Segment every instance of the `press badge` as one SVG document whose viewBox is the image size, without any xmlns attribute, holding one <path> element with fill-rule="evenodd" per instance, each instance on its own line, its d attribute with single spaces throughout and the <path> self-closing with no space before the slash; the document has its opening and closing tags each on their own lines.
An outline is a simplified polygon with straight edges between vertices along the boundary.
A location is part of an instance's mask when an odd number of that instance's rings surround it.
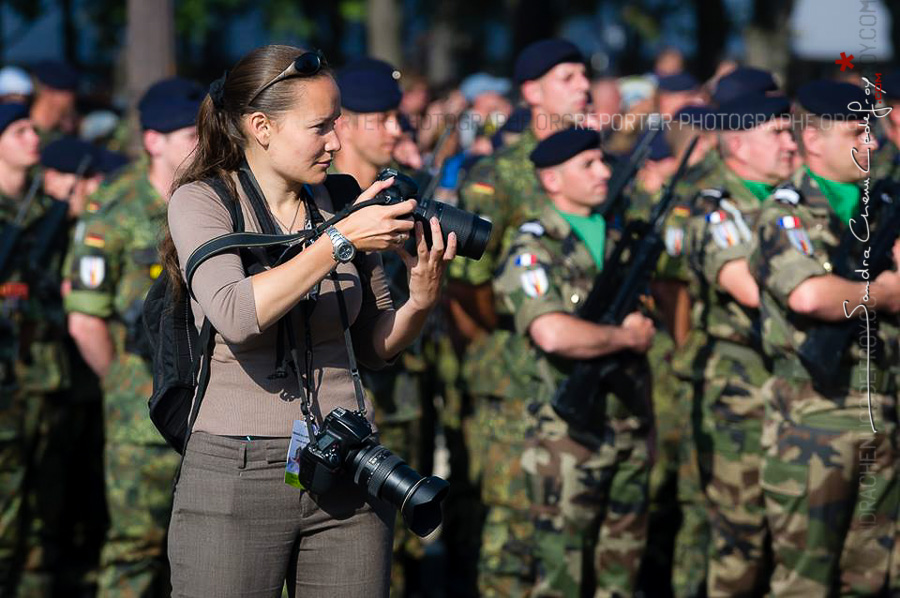
<svg viewBox="0 0 900 598">
<path fill-rule="evenodd" d="M 309 428 L 305 420 L 295 420 L 293 423 L 291 438 L 286 459 L 285 478 L 285 484 L 301 489 L 305 489 L 299 481 L 300 457 L 303 450 L 310 441 L 309 434 Z M 314 424 L 314 432 L 316 428 Z"/>
</svg>

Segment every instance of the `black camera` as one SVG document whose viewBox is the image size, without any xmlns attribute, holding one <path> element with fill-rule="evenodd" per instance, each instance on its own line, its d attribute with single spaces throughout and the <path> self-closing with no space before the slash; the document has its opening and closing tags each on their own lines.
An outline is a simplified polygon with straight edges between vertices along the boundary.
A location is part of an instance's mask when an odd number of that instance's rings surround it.
<svg viewBox="0 0 900 598">
<path fill-rule="evenodd" d="M 490 239 L 492 228 L 491 222 L 472 213 L 429 198 L 419 199 L 418 194 L 418 186 L 413 179 L 393 169 L 384 169 L 376 179 L 380 181 L 395 177 L 394 183 L 387 189 L 381 192 L 377 197 L 384 199 L 386 206 L 409 199 L 417 199 L 417 206 L 413 214 L 415 220 L 422 222 L 426 240 L 431 245 L 429 219 L 434 216 L 439 220 L 445 243 L 450 232 L 455 232 L 457 237 L 457 255 L 477 260 L 481 258 Z"/>
<path fill-rule="evenodd" d="M 442 521 L 441 502 L 446 496 L 449 488 L 448 482 L 436 476 L 422 477 L 399 457 L 377 442 L 368 421 L 359 413 L 338 407 L 329 413 L 316 437 L 303 449 L 300 458 L 298 478 L 303 487 L 315 494 L 326 493 L 344 472 L 352 476 L 354 483 L 363 488 L 371 495 L 387 502 L 399 509 L 407 527 L 421 537 L 425 537 L 437 528 Z"/>
</svg>

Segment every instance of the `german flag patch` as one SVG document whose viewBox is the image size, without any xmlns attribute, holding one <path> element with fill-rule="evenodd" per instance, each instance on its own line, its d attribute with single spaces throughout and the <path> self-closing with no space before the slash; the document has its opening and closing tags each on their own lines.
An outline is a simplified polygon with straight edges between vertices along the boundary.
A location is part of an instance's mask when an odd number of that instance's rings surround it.
<svg viewBox="0 0 900 598">
<path fill-rule="evenodd" d="M 105 240 L 103 236 L 94 233 L 90 233 L 85 236 L 84 240 L 84 244 L 91 247 L 98 248 L 105 248 Z"/>
<path fill-rule="evenodd" d="M 494 193 L 495 189 L 492 185 L 485 183 L 474 183 L 470 186 L 470 190 L 475 193 L 486 195 L 490 195 Z"/>
</svg>

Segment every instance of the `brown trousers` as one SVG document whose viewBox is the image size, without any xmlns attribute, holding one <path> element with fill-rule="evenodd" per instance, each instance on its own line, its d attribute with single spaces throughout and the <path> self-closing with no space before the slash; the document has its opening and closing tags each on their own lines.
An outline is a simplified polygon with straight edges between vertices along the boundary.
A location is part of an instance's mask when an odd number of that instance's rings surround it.
<svg viewBox="0 0 900 598">
<path fill-rule="evenodd" d="M 285 580 L 291 596 L 324 598 L 375 597 L 388 595 L 393 527 L 395 508 L 368 497 L 346 479 L 325 496 L 316 497 L 284 484 L 284 469 L 289 439 L 241 440 L 198 432 L 191 437 L 175 496 L 170 528 L 168 553 L 172 572 L 173 597 L 281 597 Z"/>
</svg>

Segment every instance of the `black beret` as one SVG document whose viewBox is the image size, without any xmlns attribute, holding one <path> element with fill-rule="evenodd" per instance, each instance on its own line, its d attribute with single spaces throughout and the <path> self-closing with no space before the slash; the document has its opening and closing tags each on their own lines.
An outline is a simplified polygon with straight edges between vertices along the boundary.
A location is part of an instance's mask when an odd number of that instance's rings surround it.
<svg viewBox="0 0 900 598">
<path fill-rule="evenodd" d="M 896 100 L 900 99 L 900 70 L 896 70 L 884 76 L 879 87 L 883 90 L 885 99 Z"/>
<path fill-rule="evenodd" d="M 659 78 L 657 87 L 660 91 L 669 92 L 678 92 L 691 91 L 696 89 L 700 86 L 698 82 L 690 73 L 684 72 L 674 74 L 665 76 Z"/>
<path fill-rule="evenodd" d="M 30 113 L 27 105 L 19 103 L 5 103 L 0 105 L 0 134 L 2 134 L 9 125 L 18 120 L 28 118 Z"/>
<path fill-rule="evenodd" d="M 874 96 L 867 96 L 862 88 L 854 84 L 829 80 L 818 80 L 806 84 L 797 91 L 797 100 L 802 107 L 813 114 L 824 117 L 844 119 L 864 119 L 865 113 L 854 110 L 848 107 L 855 102 L 859 103 L 857 108 L 866 108 L 875 105 Z"/>
<path fill-rule="evenodd" d="M 748 130 L 765 123 L 774 118 L 782 116 L 790 116 L 790 100 L 785 96 L 768 96 L 761 94 L 754 94 L 750 95 L 743 95 L 720 106 L 718 113 L 719 118 L 718 129 L 734 131 Z"/>
<path fill-rule="evenodd" d="M 770 72 L 760 69 L 749 67 L 740 67 L 719 79 L 712 95 L 713 101 L 720 105 L 728 102 L 746 94 L 764 93 L 774 91 L 778 89 L 777 85 L 773 76 Z"/>
<path fill-rule="evenodd" d="M 77 137 L 65 136 L 50 142 L 41 152 L 40 162 L 44 167 L 53 169 L 61 172 L 73 174 L 78 173 L 79 168 L 84 160 L 88 160 L 84 174 L 90 175 L 97 171 L 98 153 L 96 146 Z"/>
<path fill-rule="evenodd" d="M 160 81 L 151 86 L 142 97 L 138 104 L 141 125 L 144 130 L 153 130 L 166 133 L 195 125 L 199 109 L 206 92 L 198 83 L 180 78 L 173 78 Z"/>
<path fill-rule="evenodd" d="M 546 168 L 558 165 L 586 150 L 599 148 L 601 138 L 596 130 L 573 127 L 556 133 L 540 142 L 530 154 L 530 158 L 536 168 Z"/>
<path fill-rule="evenodd" d="M 384 112 L 396 109 L 400 104 L 402 97 L 402 91 L 399 84 L 400 73 L 392 66 L 386 62 L 370 58 L 363 58 L 350 63 L 338 72 L 336 80 L 341 93 L 341 105 L 349 110 L 360 113 Z"/>
<path fill-rule="evenodd" d="M 655 136 L 650 145 L 650 150 L 647 158 L 651 161 L 658 161 L 672 156 L 671 148 L 665 138 L 665 135 L 661 133 Z M 636 146 L 640 144 L 644 137 L 652 133 L 648 131 L 641 136 Z"/>
<path fill-rule="evenodd" d="M 583 55 L 576 45 L 566 40 L 558 39 L 546 39 L 531 44 L 523 49 L 518 56 L 514 68 L 514 80 L 516 84 L 521 84 L 527 81 L 539 78 L 557 65 L 565 63 L 584 63 Z"/>
<path fill-rule="evenodd" d="M 79 76 L 76 70 L 66 63 L 55 61 L 43 61 L 34 66 L 33 73 L 38 81 L 48 87 L 60 90 L 73 91 L 77 89 Z"/>
</svg>

